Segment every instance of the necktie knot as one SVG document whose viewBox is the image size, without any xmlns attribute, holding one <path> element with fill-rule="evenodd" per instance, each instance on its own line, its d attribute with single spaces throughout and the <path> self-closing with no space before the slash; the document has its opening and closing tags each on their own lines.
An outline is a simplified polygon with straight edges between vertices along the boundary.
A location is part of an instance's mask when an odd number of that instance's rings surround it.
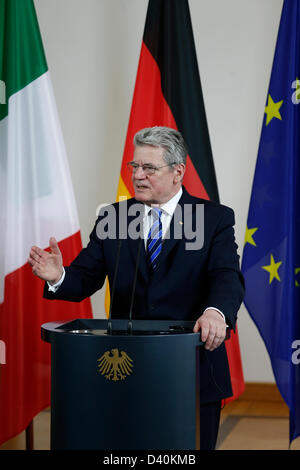
<svg viewBox="0 0 300 470">
<path fill-rule="evenodd" d="M 157 207 L 153 208 L 152 208 L 150 212 L 151 212 L 153 219 L 153 220 L 157 220 L 161 217 L 162 211 L 160 208 L 155 208 Z"/>
</svg>

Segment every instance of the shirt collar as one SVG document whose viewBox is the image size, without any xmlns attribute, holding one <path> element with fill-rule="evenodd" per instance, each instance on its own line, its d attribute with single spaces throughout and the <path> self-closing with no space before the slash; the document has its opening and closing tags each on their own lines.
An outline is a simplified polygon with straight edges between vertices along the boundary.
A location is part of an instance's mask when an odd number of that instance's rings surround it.
<svg viewBox="0 0 300 470">
<path fill-rule="evenodd" d="M 162 211 L 168 215 L 172 216 L 181 197 L 183 192 L 182 187 L 180 187 L 179 191 L 168 201 L 160 206 L 159 206 Z M 146 204 L 145 205 L 145 216 L 149 216 L 148 215 L 152 207 Z"/>
</svg>

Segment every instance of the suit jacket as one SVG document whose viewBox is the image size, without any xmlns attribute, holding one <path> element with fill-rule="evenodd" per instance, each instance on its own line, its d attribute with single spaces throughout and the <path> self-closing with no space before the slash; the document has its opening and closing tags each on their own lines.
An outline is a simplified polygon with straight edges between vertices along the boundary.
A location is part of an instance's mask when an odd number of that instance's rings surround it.
<svg viewBox="0 0 300 470">
<path fill-rule="evenodd" d="M 97 219 L 88 244 L 65 270 L 66 274 L 64 281 L 56 293 L 49 292 L 46 284 L 44 292 L 45 298 L 80 301 L 89 296 L 102 287 L 107 276 L 112 287 L 118 250 L 120 250 L 119 266 L 116 274 L 114 298 L 112 305 L 112 318 L 128 318 L 134 276 L 139 246 L 141 248 L 133 310 L 133 318 L 142 319 L 151 319 L 196 320 L 207 307 L 214 307 L 223 312 L 230 328 L 235 328 L 237 313 L 244 295 L 244 283 L 239 267 L 239 258 L 234 236 L 234 213 L 230 208 L 213 202 L 193 197 L 183 187 L 183 194 L 179 202 L 182 217 L 173 217 L 170 225 L 169 232 L 164 241 L 156 270 L 152 274 L 147 262 L 143 239 L 124 236 L 124 226 L 121 227 L 122 214 L 128 214 L 126 226 L 139 228 L 139 224 L 133 225 L 136 220 L 136 211 L 131 211 L 139 206 L 143 214 L 143 205 L 137 202 L 134 198 L 108 207 L 116 216 L 115 232 L 110 238 L 99 239 L 99 225 L 104 223 L 107 211 Z M 204 403 L 218 400 L 232 395 L 230 376 L 225 346 L 224 343 L 212 353 L 200 347 L 200 401 Z M 191 240 L 188 232 L 196 231 L 197 226 L 199 232 L 203 227 L 204 243 L 200 249 L 187 249 L 186 243 L 198 243 L 195 235 Z M 203 203 L 204 211 L 204 225 L 196 206 Z M 174 230 L 178 235 L 179 224 L 182 229 L 182 237 L 174 238 Z M 189 225 L 190 230 L 183 230 Z"/>
</svg>

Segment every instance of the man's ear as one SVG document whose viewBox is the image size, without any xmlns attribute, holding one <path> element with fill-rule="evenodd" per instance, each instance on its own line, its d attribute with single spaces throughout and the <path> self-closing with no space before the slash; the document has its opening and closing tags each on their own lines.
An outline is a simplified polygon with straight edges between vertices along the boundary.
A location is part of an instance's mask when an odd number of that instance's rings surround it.
<svg viewBox="0 0 300 470">
<path fill-rule="evenodd" d="M 177 183 L 182 181 L 185 171 L 185 165 L 184 163 L 180 163 L 176 165 L 174 175 L 174 183 Z"/>
</svg>

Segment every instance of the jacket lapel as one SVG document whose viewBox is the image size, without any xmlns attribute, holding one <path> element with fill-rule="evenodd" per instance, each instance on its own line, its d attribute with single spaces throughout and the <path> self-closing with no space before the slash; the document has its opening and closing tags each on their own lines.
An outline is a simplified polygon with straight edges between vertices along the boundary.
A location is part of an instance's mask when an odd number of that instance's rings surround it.
<svg viewBox="0 0 300 470">
<path fill-rule="evenodd" d="M 163 265 L 166 259 L 170 254 L 175 247 L 180 243 L 185 242 L 184 229 L 184 217 L 192 216 L 192 206 L 193 200 L 187 192 L 183 186 L 183 193 L 179 201 L 170 223 L 170 225 L 163 242 L 163 245 L 157 269 L 158 273 L 160 270 L 160 266 Z M 184 208 L 186 204 L 190 204 Z"/>
<path fill-rule="evenodd" d="M 129 250 L 132 257 L 134 269 L 134 271 L 138 263 L 138 268 L 146 282 L 150 281 L 149 280 L 149 270 L 146 257 L 145 243 L 144 243 L 142 222 L 144 211 L 144 205 L 140 203 L 133 198 L 128 201 L 128 227 L 127 238 Z M 138 238 L 136 234 L 140 234 Z M 131 210 L 134 209 L 134 212 Z"/>
</svg>

